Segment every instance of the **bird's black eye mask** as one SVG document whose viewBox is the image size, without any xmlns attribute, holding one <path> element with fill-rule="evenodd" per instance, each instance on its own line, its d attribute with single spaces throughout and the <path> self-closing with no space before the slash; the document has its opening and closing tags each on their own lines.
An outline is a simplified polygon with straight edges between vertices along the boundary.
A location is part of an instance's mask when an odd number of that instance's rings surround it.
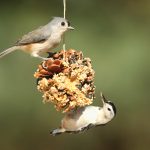
<svg viewBox="0 0 150 150">
<path fill-rule="evenodd" d="M 115 103 L 113 103 L 110 101 L 107 102 L 107 103 L 112 106 L 112 107 L 114 111 L 115 116 L 117 112 L 115 105 L 113 104 Z"/>
<path fill-rule="evenodd" d="M 68 25 L 68 27 L 71 25 L 69 21 L 67 21 Z"/>
</svg>

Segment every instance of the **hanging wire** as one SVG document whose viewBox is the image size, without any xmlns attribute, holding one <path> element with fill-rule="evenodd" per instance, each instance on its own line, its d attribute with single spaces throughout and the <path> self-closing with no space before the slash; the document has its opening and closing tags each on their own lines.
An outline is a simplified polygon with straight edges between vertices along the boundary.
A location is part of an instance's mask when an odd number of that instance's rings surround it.
<svg viewBox="0 0 150 150">
<path fill-rule="evenodd" d="M 66 0 L 63 0 L 63 4 L 64 12 L 63 10 L 64 20 L 66 17 Z M 66 48 L 65 39 L 65 34 L 63 37 L 63 50 L 67 49 Z"/>
<path fill-rule="evenodd" d="M 64 12 L 64 18 L 66 18 L 66 0 L 63 0 Z"/>
</svg>

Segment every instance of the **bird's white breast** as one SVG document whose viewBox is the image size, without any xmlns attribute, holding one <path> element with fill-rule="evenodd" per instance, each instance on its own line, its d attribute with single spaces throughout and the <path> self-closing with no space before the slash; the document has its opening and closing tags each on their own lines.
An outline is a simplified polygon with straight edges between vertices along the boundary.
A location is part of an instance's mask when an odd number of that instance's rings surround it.
<svg viewBox="0 0 150 150">
<path fill-rule="evenodd" d="M 64 118 L 62 121 L 62 125 L 65 129 L 70 130 L 79 130 L 84 127 L 85 127 L 90 124 L 95 124 L 97 120 L 99 113 L 100 112 L 99 107 L 93 106 L 89 106 L 85 107 L 77 109 L 78 110 L 72 113 L 68 113 Z"/>
<path fill-rule="evenodd" d="M 61 39 L 59 38 L 54 37 L 50 37 L 49 39 L 42 43 L 37 43 L 33 44 L 32 50 L 33 48 L 35 52 L 36 50 L 39 54 L 40 53 L 46 52 L 53 49 L 54 48 L 60 43 Z"/>
</svg>

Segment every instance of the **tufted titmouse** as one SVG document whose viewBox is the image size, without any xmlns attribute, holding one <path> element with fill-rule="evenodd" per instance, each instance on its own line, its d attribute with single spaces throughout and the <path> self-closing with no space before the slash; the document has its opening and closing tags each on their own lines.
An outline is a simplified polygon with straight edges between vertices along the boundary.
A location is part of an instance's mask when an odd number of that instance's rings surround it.
<svg viewBox="0 0 150 150">
<path fill-rule="evenodd" d="M 79 133 L 83 131 L 85 131 L 92 127 L 105 125 L 109 122 L 115 117 L 116 113 L 116 108 L 114 104 L 110 101 L 107 100 L 101 92 L 101 98 L 103 103 L 103 107 L 94 106 L 90 106 L 80 107 L 75 110 L 73 110 L 65 114 L 65 115 L 61 122 L 61 127 L 54 130 L 50 132 L 53 136 L 63 133 Z"/>
<path fill-rule="evenodd" d="M 66 31 L 70 29 L 73 30 L 74 28 L 70 26 L 70 24 L 66 19 L 59 17 L 54 17 L 47 25 L 43 26 L 42 26 L 31 32 L 30 32 L 22 37 L 22 38 L 15 43 L 14 46 L 7 49 L 0 53 L 0 58 L 1 58 L 9 53 L 10 53 L 18 49 L 26 52 L 31 54 L 32 56 L 37 57 L 44 59 L 46 58 L 41 57 L 40 54 L 44 52 L 47 52 L 57 46 L 61 41 L 63 35 Z"/>
</svg>

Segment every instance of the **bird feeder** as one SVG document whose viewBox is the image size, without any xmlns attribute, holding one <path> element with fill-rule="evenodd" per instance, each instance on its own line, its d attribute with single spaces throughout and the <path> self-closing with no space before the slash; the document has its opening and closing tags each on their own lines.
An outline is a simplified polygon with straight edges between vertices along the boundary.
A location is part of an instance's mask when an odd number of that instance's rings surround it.
<svg viewBox="0 0 150 150">
<path fill-rule="evenodd" d="M 50 59 L 45 60 L 39 65 L 37 70 L 34 75 L 34 76 L 37 80 L 37 88 L 43 95 L 43 102 L 46 103 L 53 103 L 57 111 L 67 112 L 74 109 L 78 107 L 82 107 L 88 105 L 89 105 L 93 102 L 95 90 L 94 81 L 93 83 L 94 77 L 94 73 L 95 73 L 92 67 L 90 58 L 83 57 L 83 53 L 81 51 L 77 51 L 73 49 L 70 49 L 66 51 L 62 50 L 53 54 Z"/>
</svg>

